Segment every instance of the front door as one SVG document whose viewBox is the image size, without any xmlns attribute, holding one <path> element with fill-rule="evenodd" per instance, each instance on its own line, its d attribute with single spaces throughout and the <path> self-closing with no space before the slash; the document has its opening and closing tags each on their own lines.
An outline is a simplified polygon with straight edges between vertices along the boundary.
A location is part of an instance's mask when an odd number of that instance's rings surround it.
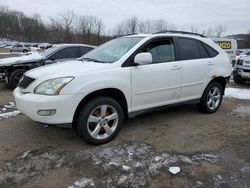
<svg viewBox="0 0 250 188">
<path fill-rule="evenodd" d="M 179 101 L 181 82 L 181 72 L 182 67 L 181 63 L 175 60 L 175 52 L 174 43 L 171 38 L 165 38 L 163 39 L 157 39 L 151 42 L 141 49 L 138 53 L 143 52 L 148 52 L 152 54 L 153 60 L 153 64 L 144 65 L 140 65 L 135 67 L 131 67 L 132 81 L 132 110 L 135 111 L 166 105 L 167 104 L 176 103 Z"/>
</svg>

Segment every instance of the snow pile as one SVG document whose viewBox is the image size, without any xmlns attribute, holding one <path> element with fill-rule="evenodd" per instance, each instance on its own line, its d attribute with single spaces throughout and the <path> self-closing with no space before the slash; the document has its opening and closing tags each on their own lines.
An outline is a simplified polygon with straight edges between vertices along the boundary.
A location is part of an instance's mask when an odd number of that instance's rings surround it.
<svg viewBox="0 0 250 188">
<path fill-rule="evenodd" d="M 180 172 L 180 167 L 170 167 L 169 169 L 169 173 L 170 172 L 175 175 L 176 174 Z"/>
<path fill-rule="evenodd" d="M 225 97 L 234 98 L 241 99 L 250 100 L 250 89 L 246 89 L 234 88 L 226 88 L 225 91 Z"/>
<path fill-rule="evenodd" d="M 86 178 L 82 178 L 80 179 L 74 183 L 74 185 L 67 187 L 70 188 L 78 188 L 91 187 L 95 186 L 94 181 L 91 179 Z"/>
<path fill-rule="evenodd" d="M 16 110 L 12 112 L 2 113 L 0 115 L 0 119 L 12 117 L 17 115 L 21 113 L 22 112 Z"/>
<path fill-rule="evenodd" d="M 244 105 L 238 105 L 238 107 L 237 108 L 233 110 L 231 114 L 241 117 L 243 117 L 250 116 L 250 106 Z"/>
<path fill-rule="evenodd" d="M 15 116 L 16 116 L 21 113 L 20 111 L 16 110 L 16 107 L 14 102 L 9 102 L 8 104 L 3 106 L 2 109 L 0 106 L 0 120 Z"/>
</svg>

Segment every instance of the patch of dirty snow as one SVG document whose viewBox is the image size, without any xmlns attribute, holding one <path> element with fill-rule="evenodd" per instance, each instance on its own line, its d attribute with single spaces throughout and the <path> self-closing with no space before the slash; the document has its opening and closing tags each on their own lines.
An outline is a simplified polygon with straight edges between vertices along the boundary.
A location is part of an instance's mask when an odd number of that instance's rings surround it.
<svg viewBox="0 0 250 188">
<path fill-rule="evenodd" d="M 14 102 L 9 102 L 9 104 L 8 105 L 4 105 L 4 108 L 16 108 L 16 106 Z"/>
<path fill-rule="evenodd" d="M 0 120 L 3 119 L 4 119 L 16 116 L 21 113 L 20 111 L 16 110 L 16 107 L 14 102 L 9 102 L 8 104 L 3 106 L 4 107 L 0 107 Z"/>
<path fill-rule="evenodd" d="M 18 185 L 25 184 L 29 179 L 46 173 L 50 170 L 67 166 L 73 168 L 81 169 L 88 172 L 88 177 L 93 179 L 87 179 L 83 174 L 79 174 L 78 177 L 82 177 L 69 187 L 75 188 L 87 186 L 87 187 L 91 186 L 116 187 L 117 184 L 121 187 L 143 187 L 148 185 L 154 177 L 162 173 L 169 174 L 168 168 L 173 167 L 180 167 L 184 165 L 196 165 L 198 166 L 204 161 L 211 163 L 216 163 L 218 160 L 218 156 L 211 154 L 198 154 L 190 155 L 176 154 L 164 152 L 156 152 L 148 144 L 135 142 L 131 143 L 129 142 L 121 145 L 111 146 L 106 145 L 80 151 L 72 151 L 68 150 L 64 151 L 53 148 L 33 151 L 27 151 L 19 155 L 3 167 L 0 171 L 0 187 L 5 187 L 9 185 Z"/>
<path fill-rule="evenodd" d="M 250 106 L 244 105 L 239 104 L 236 109 L 232 109 L 234 110 L 230 113 L 233 115 L 235 115 L 239 117 L 243 117 L 250 116 Z"/>
<path fill-rule="evenodd" d="M 128 166 L 124 165 L 122 166 L 123 170 L 127 171 L 131 168 Z"/>
<path fill-rule="evenodd" d="M 246 89 L 234 88 L 226 88 L 225 91 L 225 95 L 224 95 L 225 97 L 234 98 L 248 100 L 250 100 L 250 89 Z"/>
<path fill-rule="evenodd" d="M 241 168 L 241 172 L 246 173 L 250 173 L 250 165 L 249 167 L 245 167 Z"/>
<path fill-rule="evenodd" d="M 169 169 L 169 173 L 170 172 L 175 175 L 176 174 L 180 172 L 180 167 L 170 167 Z"/>
<path fill-rule="evenodd" d="M 80 188 L 91 187 L 95 186 L 94 181 L 91 179 L 86 178 L 82 178 L 80 179 L 75 182 L 74 183 L 73 185 L 68 187 L 69 188 Z"/>
<path fill-rule="evenodd" d="M 20 111 L 12 111 L 14 112 L 1 113 L 0 116 L 1 119 L 6 118 L 12 117 L 17 115 L 21 113 Z"/>
<path fill-rule="evenodd" d="M 21 157 L 22 158 L 23 158 L 27 157 L 30 152 L 31 151 L 27 151 L 23 153 Z"/>
</svg>

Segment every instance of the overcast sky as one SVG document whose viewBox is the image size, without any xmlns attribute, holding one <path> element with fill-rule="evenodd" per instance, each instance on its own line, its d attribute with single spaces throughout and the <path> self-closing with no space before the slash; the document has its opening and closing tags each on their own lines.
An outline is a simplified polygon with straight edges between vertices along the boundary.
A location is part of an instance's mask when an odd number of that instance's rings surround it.
<svg viewBox="0 0 250 188">
<path fill-rule="evenodd" d="M 213 27 L 219 24 L 225 25 L 227 29 L 227 34 L 246 33 L 250 30 L 250 0 L 190 0 L 186 1 L 180 0 L 0 0 L 0 5 L 5 5 L 12 9 L 23 11 L 26 15 L 31 15 L 36 13 L 40 14 L 42 19 L 46 21 L 51 17 L 56 17 L 61 12 L 67 10 L 73 10 L 76 14 L 91 15 L 102 18 L 106 26 L 106 30 L 112 30 L 117 23 L 122 20 L 134 15 L 141 19 L 159 19 L 163 18 L 174 24 L 180 29 L 188 29 L 192 26 L 198 27 L 201 31 L 206 30 L 209 26 Z"/>
</svg>

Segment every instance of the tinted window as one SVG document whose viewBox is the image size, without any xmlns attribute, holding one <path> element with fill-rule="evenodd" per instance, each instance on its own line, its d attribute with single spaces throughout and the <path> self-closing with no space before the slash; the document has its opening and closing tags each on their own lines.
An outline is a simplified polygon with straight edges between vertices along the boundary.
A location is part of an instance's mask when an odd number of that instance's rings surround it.
<svg viewBox="0 0 250 188">
<path fill-rule="evenodd" d="M 181 60 L 198 59 L 200 58 L 200 54 L 199 50 L 198 43 L 196 40 L 184 38 L 179 38 L 178 41 L 180 48 L 180 54 Z"/>
<path fill-rule="evenodd" d="M 204 46 L 203 46 L 201 42 L 198 42 L 199 49 L 200 53 L 200 58 L 209 58 L 210 57 L 207 51 Z"/>
<path fill-rule="evenodd" d="M 144 48 L 143 48 L 142 52 L 147 52 L 151 53 L 153 59 L 153 63 L 157 63 L 173 61 L 175 60 L 175 56 L 174 45 L 172 41 L 168 39 L 165 40 L 161 39 L 163 40 L 155 41 L 153 42 L 148 45 Z"/>
<path fill-rule="evenodd" d="M 208 53 L 210 57 L 214 57 L 218 55 L 218 52 L 209 46 L 203 43 L 204 44 L 202 44 Z"/>
<path fill-rule="evenodd" d="M 76 58 L 80 57 L 78 51 L 79 48 L 75 47 L 68 47 L 70 48 L 65 48 L 61 50 L 52 56 L 51 59 L 63 59 L 72 58 Z"/>
<path fill-rule="evenodd" d="M 94 48 L 86 47 L 82 47 L 78 50 L 80 51 L 80 56 L 81 56 L 87 53 L 93 49 Z"/>
</svg>

